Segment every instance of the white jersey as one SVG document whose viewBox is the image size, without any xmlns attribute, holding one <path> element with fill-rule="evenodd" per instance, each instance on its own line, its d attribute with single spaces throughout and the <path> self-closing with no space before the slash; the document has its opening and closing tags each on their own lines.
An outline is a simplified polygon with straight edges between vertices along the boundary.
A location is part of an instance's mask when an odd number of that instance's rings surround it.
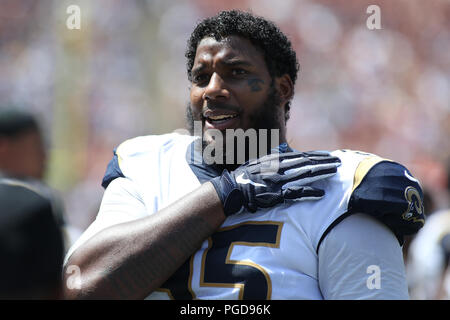
<svg viewBox="0 0 450 320">
<path fill-rule="evenodd" d="M 314 182 L 312 186 L 325 190 L 325 197 L 319 201 L 290 202 L 252 213 L 243 210 L 239 213 L 228 217 L 223 224 L 162 287 L 149 295 L 149 299 L 343 299 L 365 298 L 407 299 L 408 295 L 401 250 L 398 240 L 385 224 L 395 232 L 395 225 L 388 221 L 384 224 L 367 215 L 356 214 L 349 217 L 352 213 L 364 212 L 376 216 L 386 208 L 379 205 L 382 196 L 375 191 L 371 197 L 366 197 L 368 182 L 380 181 L 380 173 L 392 169 L 394 178 L 401 181 L 393 194 L 401 194 L 403 219 L 422 225 L 419 198 L 405 199 L 405 183 L 416 191 L 421 189 L 417 183 L 409 179 L 404 173 L 410 175 L 403 166 L 370 154 L 350 151 L 333 151 L 333 155 L 338 156 L 342 162 L 336 175 L 326 180 Z M 103 185 L 107 187 L 97 219 L 87 230 L 67 254 L 66 259 L 85 241 L 98 232 L 115 224 L 145 217 L 156 213 L 197 188 L 211 177 L 218 175 L 205 166 L 192 164 L 192 148 L 194 137 L 175 134 L 139 137 L 126 141 L 118 147 L 105 175 Z M 383 281 L 382 286 L 370 277 L 373 271 L 381 272 Z"/>
</svg>

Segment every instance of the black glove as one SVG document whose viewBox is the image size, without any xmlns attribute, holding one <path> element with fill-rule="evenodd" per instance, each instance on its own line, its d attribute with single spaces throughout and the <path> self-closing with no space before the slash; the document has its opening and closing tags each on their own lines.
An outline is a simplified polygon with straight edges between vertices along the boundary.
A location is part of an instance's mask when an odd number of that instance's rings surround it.
<svg viewBox="0 0 450 320">
<path fill-rule="evenodd" d="M 306 185 L 318 180 L 324 179 L 335 174 L 340 163 L 340 159 L 325 152 L 290 152 L 286 153 L 274 153 L 245 163 L 232 172 L 224 170 L 222 175 L 211 180 L 222 202 L 225 215 L 228 216 L 240 211 L 243 205 L 249 212 L 254 212 L 259 208 L 267 208 L 283 202 L 287 199 L 298 200 L 319 200 L 325 195 L 323 190 L 307 186 Z"/>
</svg>

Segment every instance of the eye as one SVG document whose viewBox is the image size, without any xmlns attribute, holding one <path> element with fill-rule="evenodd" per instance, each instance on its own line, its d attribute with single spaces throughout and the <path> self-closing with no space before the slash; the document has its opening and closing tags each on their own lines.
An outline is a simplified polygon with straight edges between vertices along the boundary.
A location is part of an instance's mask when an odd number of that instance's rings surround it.
<svg viewBox="0 0 450 320">
<path fill-rule="evenodd" d="M 240 68 L 234 68 L 233 70 L 232 68 L 232 72 L 231 70 L 233 76 L 242 76 L 247 74 L 249 73 L 245 70 Z"/>
<path fill-rule="evenodd" d="M 196 84 L 201 84 L 207 82 L 209 78 L 209 75 L 207 74 L 198 74 L 194 76 L 193 77 L 193 82 Z"/>
</svg>

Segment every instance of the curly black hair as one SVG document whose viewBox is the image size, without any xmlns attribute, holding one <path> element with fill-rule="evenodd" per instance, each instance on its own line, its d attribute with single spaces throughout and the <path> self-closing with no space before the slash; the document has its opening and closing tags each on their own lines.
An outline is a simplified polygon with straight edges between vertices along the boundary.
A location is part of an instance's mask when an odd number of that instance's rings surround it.
<svg viewBox="0 0 450 320">
<path fill-rule="evenodd" d="M 185 55 L 187 59 L 187 66 L 188 79 L 191 80 L 191 71 L 194 63 L 197 47 L 201 40 L 206 37 L 212 37 L 219 41 L 229 36 L 234 35 L 240 36 L 249 40 L 254 45 L 262 51 L 269 73 L 272 78 L 288 74 L 294 85 L 296 80 L 299 67 L 295 52 L 289 40 L 274 23 L 264 18 L 254 15 L 250 13 L 237 10 L 222 11 L 215 16 L 203 20 L 197 24 L 188 41 Z M 286 122 L 289 117 L 290 101 L 285 106 Z"/>
</svg>

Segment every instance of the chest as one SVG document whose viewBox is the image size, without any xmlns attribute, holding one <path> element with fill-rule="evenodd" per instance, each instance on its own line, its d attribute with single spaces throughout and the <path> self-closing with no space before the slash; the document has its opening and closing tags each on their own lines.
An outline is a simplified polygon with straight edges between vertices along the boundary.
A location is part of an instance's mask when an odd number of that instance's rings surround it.
<svg viewBox="0 0 450 320">
<path fill-rule="evenodd" d="M 227 221 L 226 224 L 205 241 L 196 253 L 189 258 L 184 264 L 158 291 L 153 293 L 149 298 L 160 299 L 255 299 L 259 300 L 270 299 L 321 299 L 317 278 L 317 259 L 313 247 L 309 243 L 307 234 L 286 215 L 281 212 L 274 212 L 279 210 L 268 210 L 259 215 L 244 214 L 231 221 Z"/>
</svg>

